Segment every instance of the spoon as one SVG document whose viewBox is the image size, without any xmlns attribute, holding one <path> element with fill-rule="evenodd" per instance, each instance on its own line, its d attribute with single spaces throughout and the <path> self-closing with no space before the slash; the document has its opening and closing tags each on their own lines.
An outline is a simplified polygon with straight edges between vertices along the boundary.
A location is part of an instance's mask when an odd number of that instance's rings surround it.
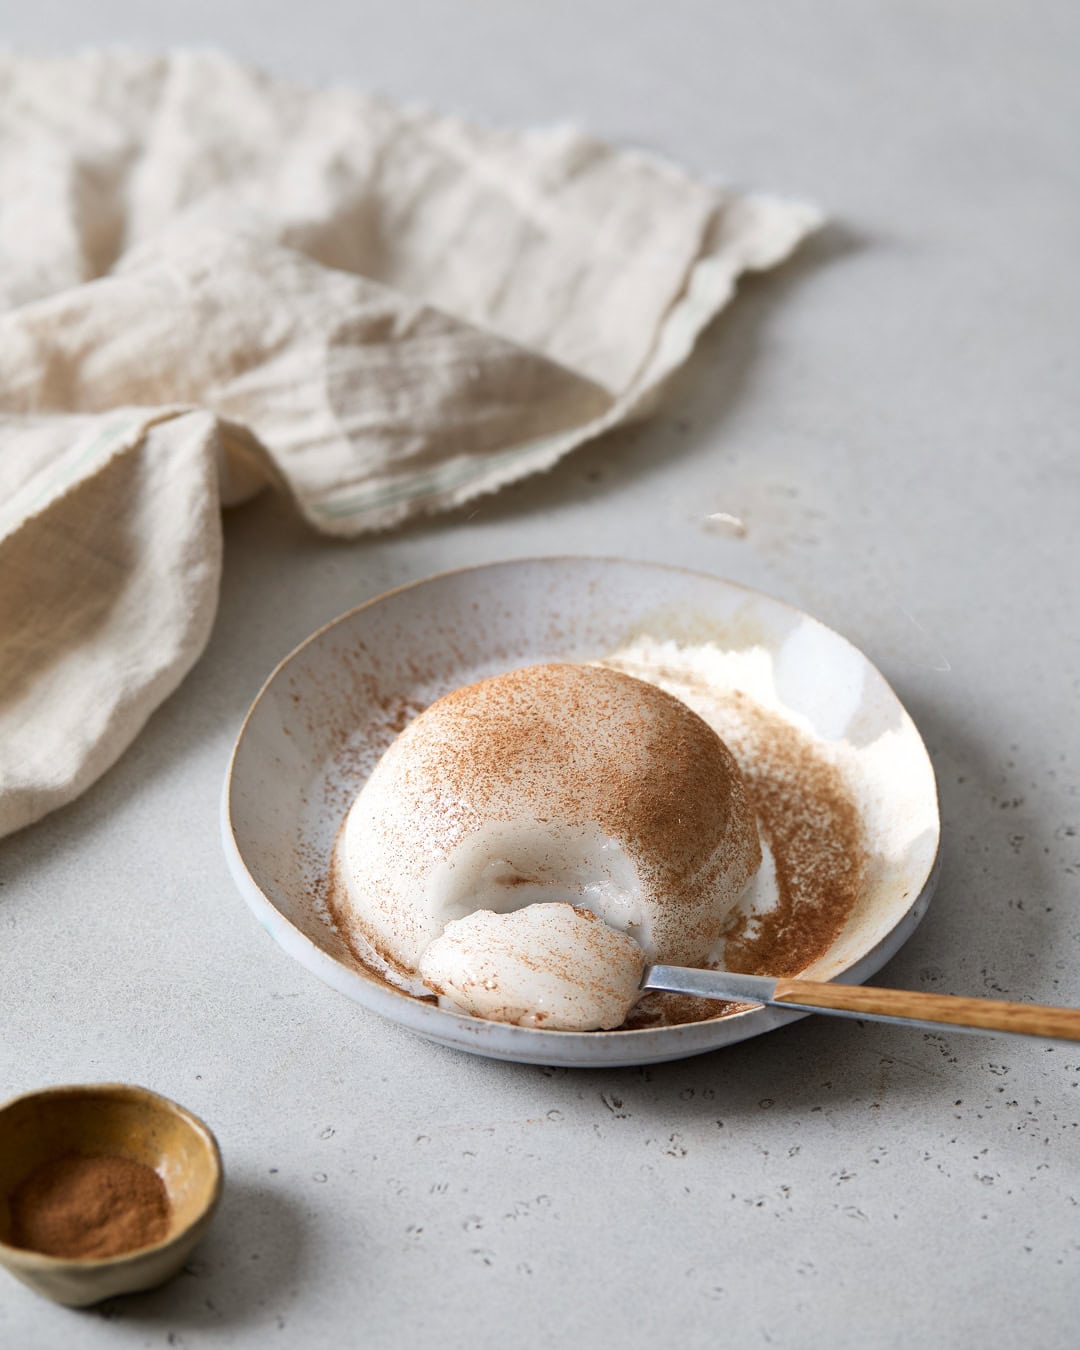
<svg viewBox="0 0 1080 1350">
<path fill-rule="evenodd" d="M 797 978 L 775 978 L 668 965 L 647 966 L 640 988 L 694 995 L 713 999 L 760 1004 L 801 1011 L 930 1028 L 946 1025 L 962 1030 L 1080 1041 L 1080 1009 L 815 981 Z"/>
</svg>

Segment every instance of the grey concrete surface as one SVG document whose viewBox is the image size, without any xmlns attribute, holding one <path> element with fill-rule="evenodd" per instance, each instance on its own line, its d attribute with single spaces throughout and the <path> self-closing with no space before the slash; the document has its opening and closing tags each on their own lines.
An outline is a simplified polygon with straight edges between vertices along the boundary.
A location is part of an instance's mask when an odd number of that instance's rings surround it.
<svg viewBox="0 0 1080 1350">
<path fill-rule="evenodd" d="M 275 661 L 317 625 L 384 588 L 452 565 L 559 550 L 622 554 L 688 564 L 770 590 L 840 629 L 880 664 L 921 726 L 939 774 L 945 842 L 941 887 L 923 927 L 880 978 L 899 986 L 1080 1004 L 1080 618 L 1078 602 L 1080 267 L 1080 12 L 1069 3 L 499 4 L 254 3 L 40 2 L 6 12 L 5 39 L 18 50 L 68 50 L 84 42 L 215 44 L 296 77 L 343 80 L 511 125 L 572 119 L 619 141 L 650 145 L 707 174 L 811 197 L 835 222 L 784 271 L 746 284 L 651 423 L 585 448 L 554 471 L 444 519 L 349 545 L 317 540 L 272 496 L 230 514 L 221 611 L 207 655 L 120 763 L 76 804 L 0 846 L 0 1096 L 55 1082 L 120 1079 L 155 1087 L 204 1115 L 220 1135 L 229 1177 L 222 1213 L 184 1275 L 160 1291 L 72 1314 L 0 1281 L 0 1345 L 17 1350 L 116 1346 L 783 1347 L 1075 1347 L 1080 1313 L 1080 1050 L 813 1019 L 712 1056 L 640 1071 L 566 1072 L 486 1062 L 430 1046 L 350 1005 L 289 960 L 260 930 L 229 883 L 217 837 L 218 796 L 228 750 L 248 702 Z M 720 535 L 703 518 L 714 510 L 743 517 L 746 537 Z"/>
</svg>

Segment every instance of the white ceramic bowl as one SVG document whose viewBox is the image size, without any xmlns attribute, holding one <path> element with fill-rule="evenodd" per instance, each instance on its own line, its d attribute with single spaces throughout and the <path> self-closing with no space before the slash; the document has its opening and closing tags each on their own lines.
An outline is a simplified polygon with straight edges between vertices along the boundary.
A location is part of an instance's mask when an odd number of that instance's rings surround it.
<svg viewBox="0 0 1080 1350">
<path fill-rule="evenodd" d="M 939 826 L 934 773 L 917 729 L 884 679 L 850 643 L 808 616 L 767 596 L 717 578 L 655 564 L 591 558 L 554 558 L 508 562 L 445 574 L 391 592 L 347 613 L 311 636 L 278 666 L 257 695 L 237 739 L 224 786 L 221 823 L 228 865 L 241 892 L 269 934 L 313 973 L 361 1005 L 432 1040 L 486 1056 L 570 1067 L 639 1064 L 688 1056 L 742 1040 L 800 1016 L 762 1007 L 700 1022 L 610 1032 L 568 1033 L 517 1027 L 456 1014 L 393 988 L 353 959 L 325 910 L 324 884 L 336 830 L 379 755 L 414 712 L 455 687 L 511 668 L 543 661 L 602 659 L 645 638 L 675 651 L 706 650 L 718 656 L 731 681 L 766 681 L 768 699 L 826 747 L 841 747 L 856 758 L 872 867 L 861 899 L 826 953 L 808 968 L 813 977 L 859 982 L 875 971 L 907 940 L 926 910 L 936 877 Z"/>
</svg>

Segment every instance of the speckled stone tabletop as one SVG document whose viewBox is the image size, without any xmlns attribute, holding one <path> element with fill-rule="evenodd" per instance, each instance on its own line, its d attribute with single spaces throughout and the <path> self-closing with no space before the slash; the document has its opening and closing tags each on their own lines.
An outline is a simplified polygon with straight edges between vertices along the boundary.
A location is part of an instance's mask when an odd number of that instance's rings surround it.
<svg viewBox="0 0 1080 1350">
<path fill-rule="evenodd" d="M 1075 1347 L 1080 1316 L 1080 1051 L 1064 1046 L 812 1019 L 710 1056 L 642 1070 L 564 1071 L 483 1061 L 427 1044 L 348 1003 L 289 959 L 260 930 L 229 883 L 218 838 L 217 805 L 227 754 L 247 705 L 274 662 L 315 627 L 383 589 L 453 565 L 572 550 L 666 560 L 726 575 L 800 605 L 847 635 L 883 669 L 920 725 L 939 776 L 944 834 L 942 881 L 925 923 L 879 979 L 898 986 L 1080 1004 L 1080 615 L 1078 611 L 1080 239 L 1080 12 L 1067 3 L 692 4 L 554 3 L 190 3 L 166 8 L 122 0 L 44 0 L 8 14 L 5 39 L 20 50 L 67 50 L 87 41 L 214 44 L 298 78 L 341 79 L 509 125 L 576 119 L 600 135 L 661 150 L 701 172 L 818 200 L 835 222 L 787 268 L 746 285 L 651 422 L 580 451 L 555 470 L 444 519 L 349 545 L 316 539 L 271 495 L 228 515 L 221 613 L 206 657 L 119 764 L 76 804 L 0 846 L 0 1096 L 55 1082 L 127 1079 L 162 1091 L 204 1116 L 218 1132 L 229 1176 L 222 1211 L 183 1275 L 160 1291 L 70 1313 L 2 1280 L 0 1345 L 17 1350 L 110 1346 L 789 1347 Z M 741 536 L 705 520 L 716 511 L 742 519 Z"/>
</svg>

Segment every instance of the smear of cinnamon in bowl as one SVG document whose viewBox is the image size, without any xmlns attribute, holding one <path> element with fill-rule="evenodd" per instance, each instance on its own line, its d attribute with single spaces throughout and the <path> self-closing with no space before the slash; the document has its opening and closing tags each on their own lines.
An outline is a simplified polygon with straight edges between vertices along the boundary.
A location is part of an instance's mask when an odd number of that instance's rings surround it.
<svg viewBox="0 0 1080 1350">
<path fill-rule="evenodd" d="M 739 733 L 725 737 L 742 770 L 755 807 L 760 834 L 773 853 L 778 897 L 775 906 L 761 915 L 737 911 L 724 934 L 724 968 L 734 972 L 782 977 L 799 974 L 828 951 L 861 897 L 869 864 L 862 822 L 853 793 L 838 768 L 827 759 L 812 738 L 782 718 L 763 709 L 742 693 L 733 693 L 728 700 L 739 716 Z M 656 991 L 648 994 L 638 1003 L 623 1026 L 627 1029 L 707 1020 L 742 1010 L 747 1006 Z"/>
</svg>

